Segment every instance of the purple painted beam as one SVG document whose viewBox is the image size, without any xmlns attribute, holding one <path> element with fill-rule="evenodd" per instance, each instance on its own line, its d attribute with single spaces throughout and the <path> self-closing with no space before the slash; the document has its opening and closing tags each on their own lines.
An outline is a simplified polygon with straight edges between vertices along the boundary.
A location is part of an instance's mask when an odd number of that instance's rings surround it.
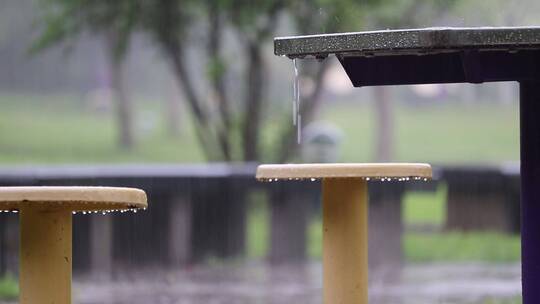
<svg viewBox="0 0 540 304">
<path fill-rule="evenodd" d="M 521 170 L 522 204 L 521 208 L 522 220 L 521 228 L 522 246 L 522 270 L 523 304 L 530 304 L 540 303 L 540 121 L 539 117 L 540 111 L 540 81 L 536 81 L 521 82 L 520 87 L 521 161 Z"/>
</svg>

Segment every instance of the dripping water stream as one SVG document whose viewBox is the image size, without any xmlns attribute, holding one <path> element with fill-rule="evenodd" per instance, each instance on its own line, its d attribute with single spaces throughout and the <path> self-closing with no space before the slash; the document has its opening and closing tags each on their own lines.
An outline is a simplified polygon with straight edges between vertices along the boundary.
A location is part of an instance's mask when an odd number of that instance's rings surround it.
<svg viewBox="0 0 540 304">
<path fill-rule="evenodd" d="M 293 92 L 293 123 L 297 128 L 297 143 L 300 144 L 301 142 L 301 129 L 302 123 L 301 125 L 300 102 L 300 96 L 299 79 L 299 75 L 297 61 L 295 57 L 293 60 L 294 71 Z"/>
</svg>

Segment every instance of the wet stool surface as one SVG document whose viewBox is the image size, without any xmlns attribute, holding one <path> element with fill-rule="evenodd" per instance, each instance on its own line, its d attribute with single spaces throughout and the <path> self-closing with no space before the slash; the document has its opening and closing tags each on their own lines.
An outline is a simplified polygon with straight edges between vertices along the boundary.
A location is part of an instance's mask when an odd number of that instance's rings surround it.
<svg viewBox="0 0 540 304">
<path fill-rule="evenodd" d="M 72 256 L 72 214 L 80 210 L 84 213 L 118 211 L 142 209 L 147 207 L 146 195 L 144 191 L 132 188 L 100 187 L 0 187 L 0 210 L 19 212 L 20 231 L 19 282 L 20 290 L 19 303 L 24 304 L 37 304 L 44 303 L 71 304 Z"/>
<path fill-rule="evenodd" d="M 46 187 L 0 187 L 0 210 L 18 210 L 23 207 L 47 207 L 71 210 L 72 211 L 115 210 L 147 208 L 146 196 L 145 192 L 141 190 L 132 188 L 112 187 L 88 187 L 70 186 L 66 187 L 56 186 L 50 186 Z"/>
<path fill-rule="evenodd" d="M 430 164 L 416 163 L 335 163 L 333 164 L 277 164 L 261 165 L 257 170 L 257 179 L 265 180 L 272 179 L 298 179 L 321 178 L 366 178 L 383 179 L 418 178 L 431 178 L 432 174 L 432 170 Z"/>
</svg>

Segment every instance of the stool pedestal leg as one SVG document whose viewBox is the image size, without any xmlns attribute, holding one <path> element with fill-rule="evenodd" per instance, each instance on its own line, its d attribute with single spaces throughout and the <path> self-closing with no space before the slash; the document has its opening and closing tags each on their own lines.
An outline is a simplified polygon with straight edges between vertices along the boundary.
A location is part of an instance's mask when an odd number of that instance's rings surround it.
<svg viewBox="0 0 540 304">
<path fill-rule="evenodd" d="M 368 207 L 367 182 L 359 178 L 355 179 L 334 179 L 323 179 L 323 292 L 324 304 L 368 304 Z"/>
<path fill-rule="evenodd" d="M 27 304 L 52 303 L 57 304 L 71 304 L 72 246 L 72 215 L 70 210 L 47 209 L 35 207 L 21 207 L 20 218 L 20 304 Z"/>
</svg>

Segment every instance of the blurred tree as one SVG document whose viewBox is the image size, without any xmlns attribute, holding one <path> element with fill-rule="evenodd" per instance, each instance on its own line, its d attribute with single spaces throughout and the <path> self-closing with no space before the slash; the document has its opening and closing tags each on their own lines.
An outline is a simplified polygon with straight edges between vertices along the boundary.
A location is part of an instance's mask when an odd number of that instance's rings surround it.
<svg viewBox="0 0 540 304">
<path fill-rule="evenodd" d="M 300 0 L 291 2 L 289 9 L 290 14 L 299 34 L 304 35 L 310 34 L 342 32 L 351 31 L 357 31 L 365 26 L 366 13 L 375 6 L 380 4 L 381 0 L 367 0 L 363 1 L 345 0 L 338 0 L 334 1 L 326 0 Z M 300 114 L 302 118 L 301 122 L 302 128 L 309 124 L 314 118 L 320 105 L 325 75 L 329 66 L 328 60 L 317 61 L 309 60 L 311 61 L 303 60 L 301 64 L 300 75 L 301 79 L 309 79 L 313 86 L 308 95 L 302 95 L 300 98 Z M 276 154 L 278 162 L 284 162 L 290 159 L 297 151 L 298 145 L 296 145 L 296 127 L 289 123 L 284 123 L 281 137 L 281 143 Z"/>
<path fill-rule="evenodd" d="M 299 34 L 327 33 L 353 31 L 365 28 L 371 24 L 380 29 L 383 24 L 387 27 L 396 28 L 404 26 L 417 26 L 424 23 L 431 23 L 445 13 L 457 0 L 439 0 L 435 1 L 409 0 L 392 1 L 386 0 L 307 0 L 287 1 L 286 4 L 269 0 L 248 5 L 249 1 L 236 0 L 225 0 L 220 3 L 229 3 L 233 22 L 236 29 L 248 42 L 247 50 L 248 58 L 259 58 L 253 68 L 246 73 L 248 85 L 256 95 L 246 95 L 245 127 L 243 135 L 244 141 L 244 160 L 260 159 L 260 143 L 256 141 L 260 137 L 261 113 L 265 111 L 264 100 L 264 87 L 257 88 L 257 80 L 268 74 L 261 55 L 253 56 L 254 52 L 260 55 L 260 48 L 264 41 L 275 28 L 277 10 L 271 10 L 280 6 L 292 20 Z M 322 89 L 325 75 L 328 68 L 328 62 L 302 61 L 301 78 L 310 80 L 314 88 L 306 95 L 301 96 L 301 105 L 302 127 L 310 123 L 313 119 L 320 105 Z M 376 153 L 378 160 L 387 160 L 391 158 L 392 142 L 392 116 L 387 92 L 379 89 L 376 94 L 376 109 L 380 133 Z M 296 128 L 290 123 L 285 122 L 279 138 L 280 143 L 271 143 L 271 147 L 277 147 L 274 161 L 284 162 L 293 157 L 296 151 Z M 265 20 L 266 28 L 258 33 L 252 29 L 261 25 L 261 20 Z"/>
<path fill-rule="evenodd" d="M 398 1 L 384 1 L 378 6 L 374 8 L 369 16 L 368 21 L 370 25 L 377 29 L 390 29 L 413 28 L 432 26 L 437 22 L 440 22 L 450 9 L 454 7 L 459 0 L 440 0 L 432 1 L 410 0 L 400 0 Z M 373 97 L 376 121 L 375 132 L 374 138 L 375 142 L 374 160 L 378 162 L 385 162 L 393 160 L 394 129 L 393 104 L 391 100 L 391 93 L 388 87 L 379 86 L 374 88 Z"/>
<path fill-rule="evenodd" d="M 134 144 L 133 119 L 133 105 L 127 95 L 124 83 L 123 70 L 124 60 L 135 24 L 139 7 L 137 1 L 123 0 L 108 1 L 104 0 L 43 0 L 43 19 L 45 28 L 30 50 L 34 53 L 57 44 L 63 41 L 69 47 L 76 37 L 85 31 L 101 35 L 104 39 L 108 61 L 111 91 L 116 104 L 117 121 L 119 133 L 118 140 L 120 147 L 130 149 Z"/>
<path fill-rule="evenodd" d="M 130 107 L 122 85 L 120 70 L 130 37 L 134 31 L 140 31 L 151 36 L 171 63 L 172 68 L 194 119 L 196 134 L 208 160 L 261 160 L 261 127 L 265 118 L 268 68 L 263 55 L 265 43 L 271 40 L 281 14 L 287 12 L 297 21 L 297 25 L 312 29 L 324 24 L 343 24 L 333 21 L 341 16 L 350 16 L 349 12 L 360 12 L 361 5 L 349 0 L 326 1 L 320 0 L 305 1 L 301 4 L 284 0 L 263 0 L 255 2 L 247 0 L 155 0 L 151 1 L 133 0 L 105 1 L 101 0 L 43 0 L 46 8 L 44 19 L 46 26 L 34 49 L 41 49 L 62 41 L 67 41 L 85 31 L 104 34 L 110 48 L 113 84 L 117 97 L 122 146 L 131 146 L 132 140 Z M 215 98 L 209 101 L 204 98 L 204 93 L 197 89 L 195 76 L 188 71 L 187 37 L 194 25 L 201 17 L 207 19 L 206 27 L 207 76 Z M 241 58 L 245 58 L 242 76 L 244 85 L 242 101 L 232 104 L 230 98 L 230 87 L 225 83 L 229 68 L 223 57 L 223 38 L 225 29 L 231 29 L 240 41 Z M 320 70 L 312 72 L 318 86 L 303 104 L 304 125 L 308 123 L 316 106 L 326 65 L 322 64 Z M 292 156 L 295 131 L 289 126 L 279 138 L 283 142 L 277 158 L 282 161 Z M 296 14 L 299 4 L 303 6 L 303 14 Z M 327 12 L 323 15 L 318 14 L 319 10 Z M 351 18 L 355 23 L 357 19 Z"/>
<path fill-rule="evenodd" d="M 364 12 L 372 5 L 378 4 L 380 0 L 355 1 L 351 0 L 300 0 L 296 1 L 274 0 L 254 1 L 244 0 L 224 0 L 218 1 L 206 0 L 210 29 L 209 55 L 211 67 L 210 79 L 214 85 L 214 90 L 217 94 L 224 132 L 222 140 L 229 143 L 239 138 L 239 144 L 221 145 L 224 149 L 239 145 L 242 150 L 235 155 L 241 155 L 240 159 L 248 161 L 259 160 L 264 157 L 261 152 L 263 143 L 261 141 L 264 122 L 268 108 L 267 87 L 269 68 L 266 64 L 263 54 L 266 42 L 271 40 L 278 24 L 278 19 L 282 14 L 290 17 L 298 31 L 302 34 L 322 31 L 327 32 L 341 31 L 347 28 L 359 28 L 362 24 Z M 227 19 L 239 39 L 245 61 L 245 69 L 243 74 L 245 87 L 242 104 L 239 112 L 231 114 L 230 104 L 228 100 L 227 88 L 224 81 L 228 68 L 221 56 L 221 45 L 220 41 L 224 28 L 223 21 Z M 311 122 L 319 105 L 324 77 L 328 67 L 327 61 L 319 64 L 306 63 L 301 70 L 303 79 L 311 79 L 314 86 L 307 96 L 302 96 L 300 112 L 302 117 L 302 127 Z M 278 136 L 278 142 L 269 143 L 272 161 L 285 162 L 296 154 L 296 128 L 289 122 L 285 122 Z"/>
<path fill-rule="evenodd" d="M 84 30 L 109 33 L 113 62 L 119 63 L 125 54 L 129 38 L 135 30 L 151 36 L 169 61 L 194 119 L 196 136 L 208 160 L 215 161 L 243 160 L 247 161 L 262 160 L 263 154 L 262 130 L 268 109 L 267 93 L 269 68 L 266 63 L 264 53 L 267 42 L 271 41 L 281 16 L 288 16 L 300 34 L 327 32 L 357 31 L 365 28 L 368 20 L 381 20 L 378 25 L 400 20 L 397 24 L 408 25 L 422 8 L 431 5 L 442 8 L 453 0 L 428 2 L 419 0 L 402 0 L 398 1 L 382 0 L 300 0 L 294 1 L 278 0 L 147 0 L 42 0 L 52 8 L 46 18 L 46 29 L 37 44 L 41 47 L 72 37 Z M 303 95 L 301 103 L 302 126 L 307 125 L 314 117 L 320 101 L 324 77 L 329 63 L 302 62 L 302 79 L 311 79 L 314 87 L 307 95 Z M 197 85 L 198 77 L 187 69 L 191 63 L 188 49 L 194 47 L 189 38 L 190 32 L 202 30 L 206 33 L 197 35 L 197 42 L 203 41 L 207 59 L 204 63 L 208 83 L 212 90 L 211 98 Z M 277 142 L 266 143 L 273 152 L 270 160 L 284 162 L 293 157 L 296 151 L 295 137 L 296 133 L 292 123 L 283 123 Z M 230 31 L 239 42 L 237 56 L 242 70 L 239 75 L 242 91 L 239 95 L 228 80 L 233 70 L 224 56 L 224 37 Z"/>
</svg>

